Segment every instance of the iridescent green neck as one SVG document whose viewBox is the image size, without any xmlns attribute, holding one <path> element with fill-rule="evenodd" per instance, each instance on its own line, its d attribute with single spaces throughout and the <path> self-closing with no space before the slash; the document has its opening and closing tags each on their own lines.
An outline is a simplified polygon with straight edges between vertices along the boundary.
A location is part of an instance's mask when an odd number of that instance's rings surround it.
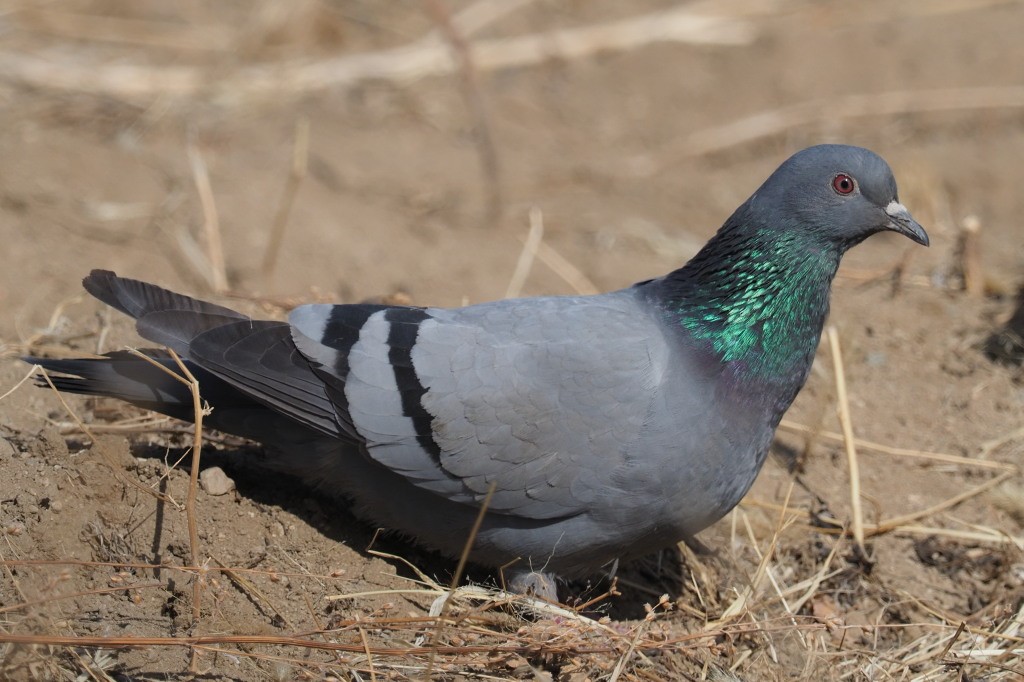
<svg viewBox="0 0 1024 682">
<path fill-rule="evenodd" d="M 685 267 L 673 274 L 677 282 L 685 284 L 667 307 L 695 340 L 702 341 L 722 362 L 735 363 L 742 375 L 773 381 L 803 380 L 817 346 L 827 312 L 830 284 L 838 267 L 840 254 L 837 249 L 811 244 L 804 234 L 775 230 L 754 230 L 730 234 L 719 234 Z"/>
</svg>

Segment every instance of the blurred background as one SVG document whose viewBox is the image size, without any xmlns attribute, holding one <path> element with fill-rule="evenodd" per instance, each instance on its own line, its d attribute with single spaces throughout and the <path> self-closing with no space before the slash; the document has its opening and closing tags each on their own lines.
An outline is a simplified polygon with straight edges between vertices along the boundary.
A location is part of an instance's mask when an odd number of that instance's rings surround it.
<svg viewBox="0 0 1024 682">
<path fill-rule="evenodd" d="M 529 207 L 542 209 L 547 243 L 603 290 L 675 268 L 789 153 L 815 142 L 839 141 L 871 147 L 895 166 L 905 202 L 935 236 L 935 248 L 915 257 L 919 274 L 944 268 L 962 217 L 975 214 L 983 222 L 985 264 L 1012 281 L 1020 256 L 1014 220 L 1022 205 L 1017 169 L 1024 98 L 1011 26 L 1023 26 L 1020 2 L 937 0 L 862 3 L 743 0 L 712 2 L 491 1 L 411 0 L 387 3 L 335 0 L 181 3 L 57 0 L 6 5 L 0 27 L 0 94 L 3 104 L 0 228 L 10 266 L 0 272 L 0 304 L 14 309 L 0 324 L 3 334 L 29 333 L 90 267 L 106 267 L 198 291 L 218 288 L 277 295 L 317 289 L 348 301 L 403 289 L 421 303 L 451 304 L 503 296 L 527 230 Z M 565 279 L 540 264 L 525 285 L 527 293 L 571 291 Z M 223 265 L 209 262 L 204 227 L 212 218 L 222 235 Z M 197 163 L 208 182 L 207 212 L 196 183 Z M 884 244 L 861 262 L 885 260 Z"/>
<path fill-rule="evenodd" d="M 837 281 L 832 316 L 841 337 L 857 436 L 890 446 L 1021 464 L 1020 330 L 1024 314 L 1012 318 L 1024 269 L 1024 50 L 1024 3 L 1012 0 L 724 0 L 615 2 L 603 0 L 178 0 L 32 0 L 0 2 L 0 339 L 8 356 L 39 346 L 95 350 L 98 305 L 80 295 L 80 278 L 97 266 L 273 316 L 306 299 L 354 302 L 380 297 L 426 305 L 459 305 L 511 295 L 589 293 L 664 274 L 682 264 L 787 156 L 811 143 L 840 142 L 869 147 L 890 161 L 904 202 L 932 237 L 924 250 L 897 236 L 878 235 L 849 254 Z M 967 620 L 1020 617 L 1020 553 L 1003 541 L 1021 537 L 1020 476 L 1014 473 L 959 504 L 913 520 L 926 529 L 885 535 L 874 544 L 875 579 L 830 585 L 829 601 L 804 603 L 801 615 L 872 623 L 929 622 L 937 628 Z M 841 444 L 819 434 L 837 429 L 831 364 L 826 354 L 788 417 L 802 427 L 780 431 L 779 449 L 744 506 L 766 539 L 795 470 L 802 473 L 791 506 L 850 518 Z M 875 455 L 861 466 L 867 507 L 874 522 L 926 510 L 995 477 L 991 470 Z M 22 390 L 0 406 L 10 433 L 32 433 L 58 448 L 39 461 L 59 463 L 63 438 L 52 430 L 54 399 Z M 747 569 L 723 569 L 722 591 L 759 562 L 732 518 L 707 538 Z M 829 550 L 803 530 L 782 543 L 794 583 L 819 569 Z M 59 557 L 78 537 L 41 512 L 32 518 L 37 554 Z M 856 640 L 880 660 L 907 660 L 913 636 L 893 631 Z M 755 645 L 747 667 L 762 676 L 810 661 L 806 642 L 774 661 Z M 39 483 L 36 469 L 11 463 L 10 486 Z M 14 362 L 3 364 L 4 391 L 25 373 Z M 248 523 L 214 504 L 206 512 L 226 524 Z M 358 553 L 333 560 L 372 574 Z M 907 604 L 911 593 L 949 616 Z M 314 534 L 291 548 L 319 547 Z M 942 529 L 983 534 L 950 538 Z"/>
</svg>

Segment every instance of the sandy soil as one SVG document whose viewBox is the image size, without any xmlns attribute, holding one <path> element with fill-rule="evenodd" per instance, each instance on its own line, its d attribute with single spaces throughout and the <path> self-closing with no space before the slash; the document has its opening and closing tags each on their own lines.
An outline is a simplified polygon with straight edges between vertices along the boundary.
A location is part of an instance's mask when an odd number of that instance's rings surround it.
<svg viewBox="0 0 1024 682">
<path fill-rule="evenodd" d="M 836 285 L 831 319 L 842 343 L 853 428 L 859 438 L 912 453 L 858 449 L 864 522 L 892 529 L 867 541 L 867 556 L 827 528 L 852 524 L 849 476 L 838 424 L 833 364 L 827 347 L 787 419 L 799 427 L 780 430 L 776 452 L 743 505 L 702 536 L 713 557 L 656 556 L 623 570 L 616 595 L 585 610 L 605 625 L 460 601 L 450 611 L 462 620 L 437 630 L 426 615 L 438 593 L 416 586 L 414 567 L 446 586 L 454 565 L 354 520 L 340 504 L 252 467 L 259 448 L 208 434 L 201 465 L 224 469 L 237 488 L 221 496 L 198 492 L 199 557 L 205 566 L 200 622 L 193 626 L 190 562 L 186 515 L 140 488 L 185 500 L 188 481 L 187 430 L 125 421 L 142 415 L 114 403 L 69 399 L 70 408 L 97 431 L 85 437 L 54 393 L 23 385 L 0 400 L 1 637 L 34 635 L 35 642 L 4 648 L 0 676 L 11 679 L 186 679 L 190 649 L 163 645 L 101 650 L 63 646 L 57 637 L 295 636 L 343 643 L 338 652 L 229 640 L 201 649 L 197 668 L 209 679 L 422 679 L 423 674 L 462 679 L 699 679 L 730 667 L 739 679 L 1015 679 L 1024 674 L 1024 589 L 1021 420 L 1024 397 L 1011 317 L 1022 276 L 1024 119 L 1019 84 L 1024 6 L 1017 2 L 696 2 L 702 11 L 739 22 L 746 45 L 661 43 L 474 74 L 498 166 L 501 214 L 491 220 L 493 186 L 481 166 L 481 120 L 457 75 L 244 93 L 229 87 L 244 69 L 262 64 L 285 74 L 299 64 L 409 45 L 436 28 L 425 3 L 336 0 L 194 3 L 62 0 L 0 14 L 0 240 L 5 248 L 0 276 L 0 393 L 16 386 L 28 370 L 17 355 L 89 353 L 136 343 L 130 326 L 81 294 L 79 279 L 97 266 L 273 317 L 302 300 L 357 301 L 396 294 L 422 304 L 455 305 L 504 297 L 535 205 L 544 212 L 544 242 L 586 277 L 582 285 L 537 260 L 522 290 L 527 295 L 615 288 L 677 268 L 789 152 L 832 140 L 868 146 L 888 158 L 901 185 L 901 198 L 933 236 L 930 250 L 882 235 L 850 252 Z M 528 2 L 465 39 L 486 40 L 599 23 L 682 6 L 672 1 Z M 190 151 L 198 153 L 208 172 L 223 241 L 229 294 L 214 296 Z M 133 95 L 103 69 L 124 65 L 195 72 L 208 87 L 183 95 L 155 94 L 154 80 Z M 272 275 L 262 265 L 288 182 L 296 130 L 309 123 L 309 154 Z M 804 102 L 817 102 L 777 131 L 744 139 L 723 124 Z M 960 230 L 970 215 L 980 223 L 980 292 L 965 292 Z M 565 588 L 570 605 L 597 596 L 608 587 L 598 577 Z M 95 81 L 61 77 L 85 66 Z M 488 573 L 469 567 L 470 580 L 492 581 Z M 1009 350 L 995 363 L 985 348 Z"/>
</svg>

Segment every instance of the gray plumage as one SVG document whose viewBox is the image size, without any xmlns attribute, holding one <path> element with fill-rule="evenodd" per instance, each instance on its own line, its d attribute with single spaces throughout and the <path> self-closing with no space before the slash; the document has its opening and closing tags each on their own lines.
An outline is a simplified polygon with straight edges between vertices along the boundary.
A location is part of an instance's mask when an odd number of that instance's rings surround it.
<svg viewBox="0 0 1024 682">
<path fill-rule="evenodd" d="M 457 557 L 491 487 L 495 489 L 470 556 L 481 564 L 573 576 L 687 539 L 727 513 L 748 490 L 762 464 L 780 417 L 805 381 L 827 311 L 829 285 L 844 251 L 876 231 L 894 230 L 927 245 L 927 236 L 898 201 L 894 179 L 885 162 L 867 150 L 830 144 L 804 150 L 782 165 L 688 265 L 664 277 L 603 295 L 506 300 L 454 309 L 356 305 L 306 305 L 293 310 L 286 322 L 263 321 L 104 271 L 95 271 L 83 281 L 90 294 L 136 319 L 139 335 L 177 351 L 197 374 L 204 397 L 213 405 L 210 426 L 263 442 L 280 453 L 277 465 L 314 485 L 352 501 L 358 514 Z M 61 374 L 57 386 L 65 391 L 115 396 L 187 420 L 192 400 L 181 386 L 136 357 L 118 351 L 101 360 L 31 360 Z M 154 349 L 149 355 L 170 366 L 166 355 Z"/>
</svg>

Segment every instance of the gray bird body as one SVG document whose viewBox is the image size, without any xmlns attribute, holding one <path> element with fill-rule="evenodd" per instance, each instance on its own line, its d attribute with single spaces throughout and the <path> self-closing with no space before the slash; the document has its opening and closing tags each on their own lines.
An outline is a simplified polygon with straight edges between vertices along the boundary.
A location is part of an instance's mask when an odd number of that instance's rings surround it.
<svg viewBox="0 0 1024 682">
<path fill-rule="evenodd" d="M 807 376 L 828 307 L 828 288 L 843 251 L 875 231 L 896 230 L 926 245 L 927 237 L 896 199 L 895 183 L 884 161 L 864 149 L 832 146 L 809 149 L 786 162 L 734 215 L 692 262 L 668 276 L 602 295 L 506 300 L 453 309 L 350 305 L 306 305 L 293 310 L 287 322 L 260 321 L 108 272 L 94 270 L 84 284 L 95 297 L 136 318 L 140 335 L 177 351 L 197 373 L 204 396 L 214 406 L 209 425 L 262 442 L 281 452 L 275 466 L 353 502 L 356 513 L 450 555 L 460 555 L 488 494 L 492 493 L 470 557 L 481 564 L 573 576 L 586 574 L 614 561 L 686 540 L 727 513 L 750 487 L 766 456 L 775 428 Z M 116 353 L 100 360 L 36 361 L 68 376 L 57 378 L 61 390 L 118 397 L 186 419 L 192 401 L 178 385 L 136 358 Z M 848 172 L 856 182 L 855 193 L 839 180 Z"/>
<path fill-rule="evenodd" d="M 754 409 L 715 391 L 712 363 L 702 363 L 671 341 L 660 311 L 644 300 L 637 288 L 592 297 L 560 297 L 501 301 L 455 310 L 425 309 L 410 353 L 411 367 L 425 392 L 419 400 L 430 424 L 430 438 L 425 440 L 403 403 L 400 386 L 391 362 L 390 327 L 384 310 L 370 315 L 348 354 L 349 373 L 344 388 L 351 420 L 366 458 L 381 466 L 368 466 L 366 484 L 346 485 L 346 492 L 373 518 L 450 553 L 459 553 L 492 483 L 496 486 L 474 549 L 490 565 L 501 565 L 523 557 L 558 574 L 579 574 L 619 557 L 692 535 L 732 507 L 754 479 L 778 416 Z M 289 318 L 298 348 L 325 368 L 335 366 L 339 351 L 317 342 L 336 307 L 304 306 Z M 319 462 L 329 480 L 351 479 L 347 460 L 330 453 Z M 686 453 L 686 468 L 664 466 L 687 441 L 702 442 L 699 452 Z M 380 490 L 393 490 L 403 504 L 381 510 Z"/>
</svg>

